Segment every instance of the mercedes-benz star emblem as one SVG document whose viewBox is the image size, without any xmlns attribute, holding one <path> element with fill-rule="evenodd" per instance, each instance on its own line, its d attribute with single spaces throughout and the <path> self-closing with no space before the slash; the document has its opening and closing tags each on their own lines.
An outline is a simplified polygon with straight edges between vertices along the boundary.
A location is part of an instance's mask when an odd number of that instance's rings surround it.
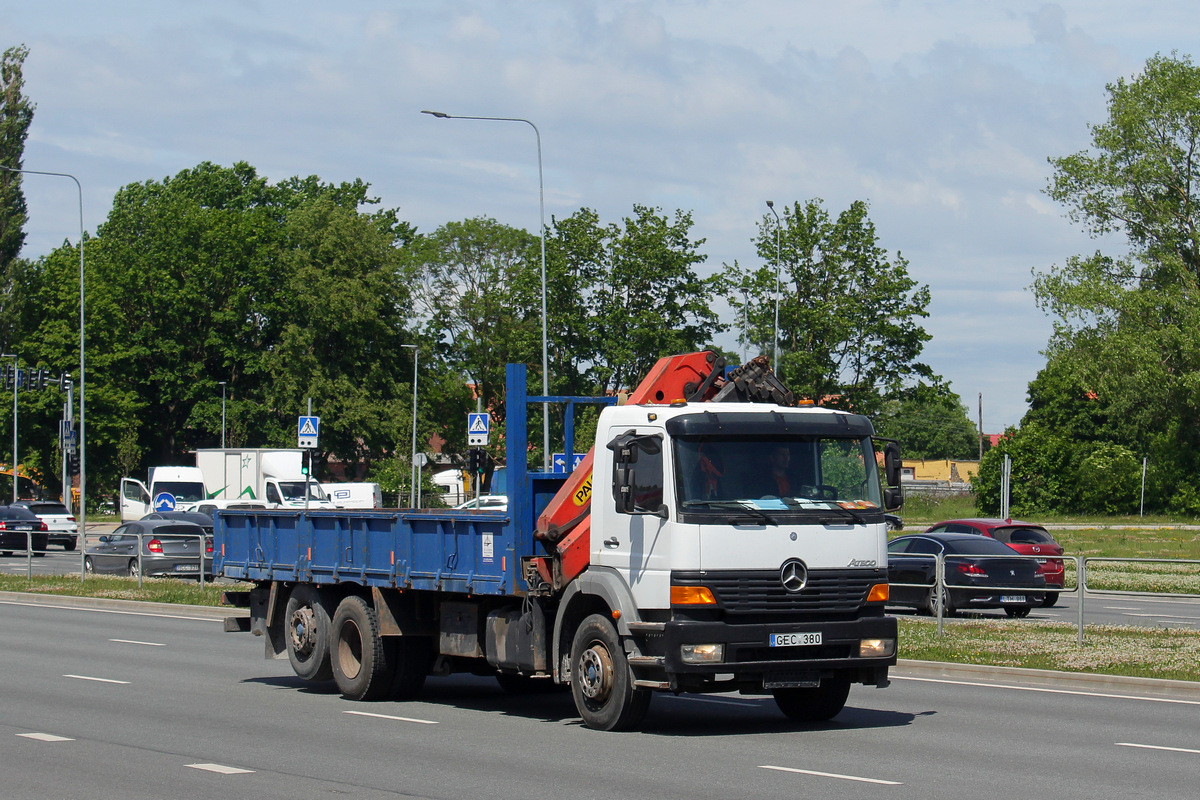
<svg viewBox="0 0 1200 800">
<path fill-rule="evenodd" d="M 797 559 L 790 559 L 780 568 L 780 580 L 783 587 L 788 593 L 797 593 L 803 590 L 807 584 L 808 574 L 805 564 Z"/>
</svg>

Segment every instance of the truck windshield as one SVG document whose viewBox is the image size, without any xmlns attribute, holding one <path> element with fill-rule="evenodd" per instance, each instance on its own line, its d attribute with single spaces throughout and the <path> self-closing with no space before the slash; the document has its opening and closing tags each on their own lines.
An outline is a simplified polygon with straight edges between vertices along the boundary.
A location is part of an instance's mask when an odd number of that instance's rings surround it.
<svg viewBox="0 0 1200 800">
<path fill-rule="evenodd" d="M 682 514 L 743 515 L 771 522 L 782 516 L 839 516 L 851 521 L 863 521 L 863 514 L 882 511 L 881 490 L 871 438 L 777 437 L 727 437 L 706 436 L 675 439 L 677 496 Z"/>
<path fill-rule="evenodd" d="M 194 502 L 207 499 L 203 483 L 196 482 L 165 481 L 163 482 L 155 482 L 152 487 L 152 495 L 156 496 L 161 493 L 166 492 L 174 496 L 177 502 Z"/>
<path fill-rule="evenodd" d="M 280 481 L 279 486 L 285 502 L 298 501 L 302 503 L 305 499 L 306 481 Z M 324 501 L 328 499 L 318 482 L 309 480 L 307 484 L 309 501 Z"/>
</svg>

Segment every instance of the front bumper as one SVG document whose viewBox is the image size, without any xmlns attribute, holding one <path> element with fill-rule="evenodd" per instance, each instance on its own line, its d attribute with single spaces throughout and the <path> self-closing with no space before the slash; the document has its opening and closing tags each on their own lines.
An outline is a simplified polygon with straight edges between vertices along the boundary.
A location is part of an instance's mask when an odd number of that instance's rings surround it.
<svg viewBox="0 0 1200 800">
<path fill-rule="evenodd" d="M 760 693 L 776 687 L 815 685 L 820 678 L 835 673 L 848 674 L 852 682 L 883 686 L 887 684 L 887 668 L 896 663 L 895 647 L 890 656 L 863 657 L 858 654 L 861 640 L 889 639 L 894 643 L 897 637 L 897 621 L 891 617 L 873 616 L 853 620 L 774 623 L 735 624 L 717 621 L 675 621 L 666 623 L 639 637 L 643 657 L 629 659 L 640 685 L 677 691 L 727 691 L 734 687 L 745 693 Z M 714 663 L 693 663 L 682 660 L 681 647 L 685 645 L 719 644 L 724 646 L 724 659 Z M 814 646 L 771 647 L 771 635 L 821 632 L 822 644 Z"/>
</svg>

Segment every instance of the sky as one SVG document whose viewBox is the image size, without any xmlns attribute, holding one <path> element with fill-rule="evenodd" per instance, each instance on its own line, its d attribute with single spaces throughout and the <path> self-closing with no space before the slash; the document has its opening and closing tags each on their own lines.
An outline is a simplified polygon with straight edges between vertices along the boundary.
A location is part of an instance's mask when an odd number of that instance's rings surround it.
<svg viewBox="0 0 1200 800">
<path fill-rule="evenodd" d="M 910 277 L 931 290 L 924 361 L 946 379 L 988 434 L 1019 424 L 1054 325 L 1029 291 L 1034 275 L 1079 253 L 1120 250 L 1121 240 L 1093 241 L 1044 192 L 1051 170 L 1048 161 L 1089 147 L 1089 125 L 1105 121 L 1108 83 L 1136 75 L 1151 55 L 1187 50 L 1200 26 L 1200 4 L 1192 2 L 905 0 L 529 0 L 345 0 L 335 3 L 306 0 L 0 1 L 0 48 L 26 44 L 25 93 L 37 106 L 25 153 L 25 169 L 70 173 L 82 186 L 84 228 L 93 235 L 123 185 L 168 177 L 198 164 L 247 162 L 272 181 L 315 174 L 328 183 L 364 179 L 385 206 L 426 233 L 447 222 L 485 216 L 535 232 L 539 226 L 538 144 L 533 127 L 522 123 L 436 119 L 420 111 L 528 119 L 540 133 L 546 221 L 592 207 L 606 224 L 630 216 L 635 204 L 691 212 L 708 274 L 736 261 L 743 267 L 760 265 L 752 240 L 770 210 L 819 197 L 833 215 L 857 200 L 866 200 L 882 247 L 907 259 Z M 69 179 L 28 175 L 23 182 L 30 213 L 24 255 L 34 259 L 79 236 L 78 190 Z M 716 342 L 734 350 L 735 333 Z"/>
</svg>

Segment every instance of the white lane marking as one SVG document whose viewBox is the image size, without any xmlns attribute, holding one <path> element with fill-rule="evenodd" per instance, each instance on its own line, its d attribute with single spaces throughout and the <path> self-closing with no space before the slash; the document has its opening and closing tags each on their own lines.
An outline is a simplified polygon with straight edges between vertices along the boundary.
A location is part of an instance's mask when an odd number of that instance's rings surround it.
<svg viewBox="0 0 1200 800">
<path fill-rule="evenodd" d="M 731 705 L 753 707 L 758 707 L 763 704 L 760 702 L 740 701 L 731 699 L 725 699 L 689 696 L 679 696 L 678 699 L 693 702 L 701 702 L 712 703 L 722 705 Z"/>
<path fill-rule="evenodd" d="M 1171 614 L 1134 613 L 1125 612 L 1124 616 L 1165 619 L 1170 620 L 1195 620 L 1200 619 L 1200 616 L 1190 616 Z"/>
<path fill-rule="evenodd" d="M 1200 749 L 1193 749 L 1132 743 L 1119 742 L 1114 744 L 1118 746 L 1147 749 L 1165 751 L 1177 752 L 1193 754 L 1200 754 Z"/>
<path fill-rule="evenodd" d="M 1017 686 L 1005 684 L 978 682 L 891 675 L 890 679 L 969 686 L 1015 690 L 1102 698 L 1135 700 L 1190 705 L 1200 705 L 1200 700 L 1194 700 L 1094 692 L 1036 687 Z"/>
<path fill-rule="evenodd" d="M 1117 607 L 1107 606 L 1103 609 L 1114 611 L 1136 611 L 1141 607 Z"/>
<path fill-rule="evenodd" d="M 110 679 L 105 678 L 72 674 L 64 674 L 63 677 L 82 680 L 105 683 L 126 685 L 130 683 L 129 681 Z"/>
<path fill-rule="evenodd" d="M 254 770 L 245 769 L 218 764 L 212 763 L 197 763 L 195 764 L 186 764 L 187 767 L 226 775 L 239 774 L 246 774 L 253 773 Z"/>
<path fill-rule="evenodd" d="M 892 781 L 856 776 L 810 770 L 768 765 L 760 765 L 760 768 L 778 771 L 824 777 L 882 785 L 893 785 L 891 786 L 904 785 L 900 782 Z"/>
<path fill-rule="evenodd" d="M 18 736 L 44 742 L 55 742 L 74 741 L 74 739 L 46 733 L 33 732 L 31 733 L 21 733 L 15 734 Z"/>
<path fill-rule="evenodd" d="M 108 641 L 118 643 L 126 643 L 138 645 L 163 647 L 166 644 L 162 643 L 148 642 L 142 641 L 113 638 Z"/>
<path fill-rule="evenodd" d="M 8 600 L 0 600 L 0 605 L 8 605 L 37 608 L 46 608 L 79 612 L 104 613 L 123 615 L 155 617 L 163 618 L 223 623 L 223 618 L 190 616 L 184 615 L 114 609 L 92 608 L 81 606 L 58 605 L 43 603 L 20 602 Z"/>
<path fill-rule="evenodd" d="M 344 711 L 344 714 L 385 719 L 415 723 L 420 724 L 440 724 L 436 721 L 412 718 L 376 713 L 357 711 Z"/>
</svg>

